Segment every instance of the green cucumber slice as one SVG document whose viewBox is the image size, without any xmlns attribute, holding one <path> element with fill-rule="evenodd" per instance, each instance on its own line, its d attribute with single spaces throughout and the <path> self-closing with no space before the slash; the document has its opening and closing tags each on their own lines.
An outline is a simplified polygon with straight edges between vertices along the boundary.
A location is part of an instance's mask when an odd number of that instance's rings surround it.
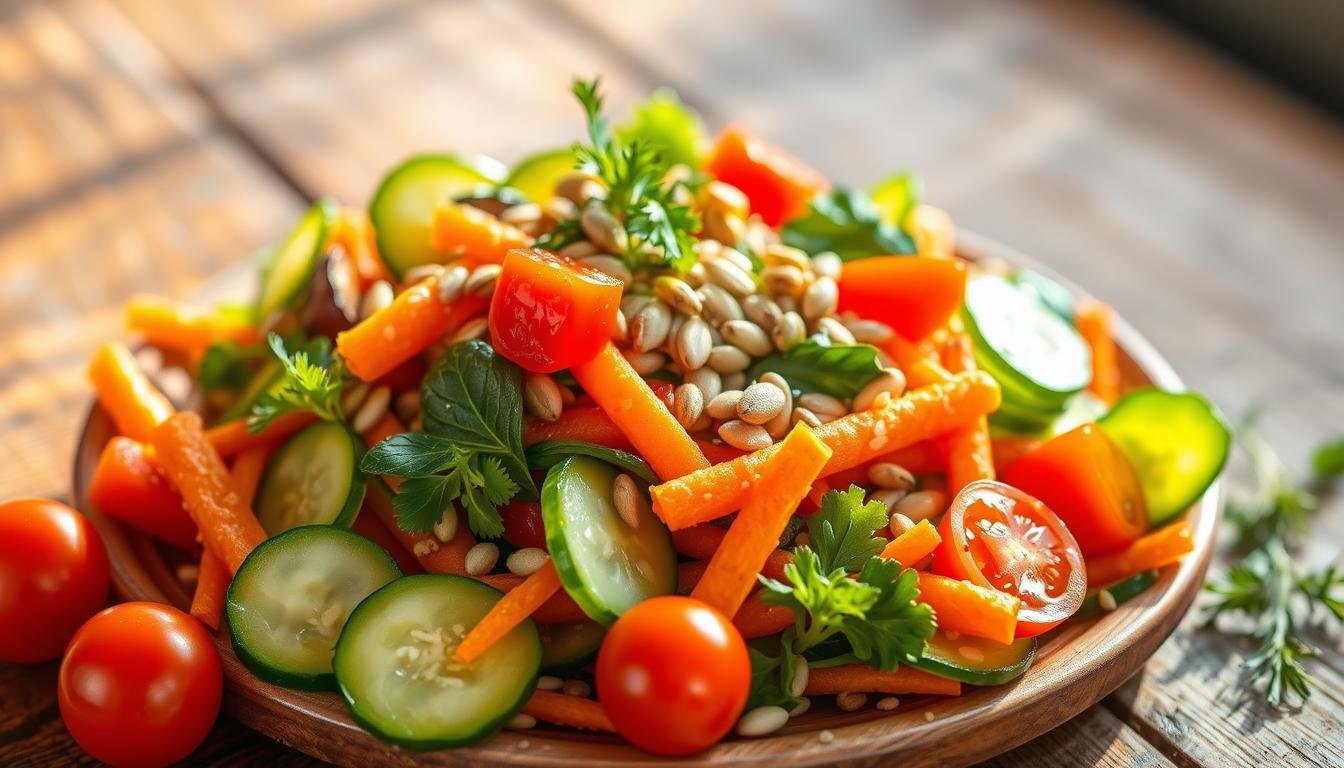
<svg viewBox="0 0 1344 768">
<path fill-rule="evenodd" d="M 963 635 L 954 639 L 942 630 L 937 630 L 927 641 L 925 650 L 918 661 L 911 665 L 925 671 L 969 684 L 985 686 L 1002 684 L 1021 676 L 1029 667 L 1034 657 L 1037 642 L 1032 638 L 1024 638 L 1005 644 Z"/>
<path fill-rule="evenodd" d="M 974 278 L 966 286 L 965 313 L 974 342 L 977 360 L 1006 387 L 1023 395 L 1025 403 L 1035 403 L 1058 411 L 1068 397 L 1083 389 L 1091 379 L 1090 350 L 1075 329 L 1043 304 L 1037 297 L 1001 277 L 983 274 Z"/>
<path fill-rule="evenodd" d="M 554 197 L 557 184 L 563 177 L 576 170 L 577 158 L 571 148 L 558 148 L 543 151 L 530 155 L 517 163 L 509 173 L 502 186 L 518 189 L 527 199 L 537 203 L 544 203 Z"/>
<path fill-rule="evenodd" d="M 355 719 L 379 737 L 410 749 L 425 750 L 469 744 L 491 735 L 519 710 L 533 692 L 543 649 L 534 622 L 526 619 L 467 666 L 450 661 L 458 641 L 503 597 L 501 592 L 467 577 L 441 574 L 406 576 L 369 595 L 350 615 L 336 647 L 334 662 L 335 677 Z"/>
<path fill-rule="evenodd" d="M 369 203 L 369 215 L 374 228 L 380 256 L 394 276 L 400 279 L 409 268 L 438 260 L 430 244 L 430 232 L 435 208 L 442 202 L 470 195 L 489 195 L 505 174 L 505 169 L 499 162 L 487 157 L 448 154 L 415 155 L 396 167 L 385 176 Z"/>
<path fill-rule="evenodd" d="M 1147 503 L 1151 526 L 1160 526 L 1192 505 L 1216 479 L 1227 460 L 1231 444 L 1231 431 L 1217 409 L 1205 397 L 1193 392 L 1174 393 L 1151 388 L 1133 390 L 1121 398 L 1098 424 L 1126 455 L 1137 470 Z"/>
<path fill-rule="evenodd" d="M 393 560 L 379 545 L 358 534 L 330 525 L 296 527 L 262 543 L 246 558 L 228 589 L 225 613 L 238 657 L 259 677 L 284 686 L 311 690 L 335 688 L 331 654 L 349 614 L 365 597 L 402 575 Z"/>
<path fill-rule="evenodd" d="M 1156 582 L 1159 570 L 1151 569 L 1132 575 L 1098 590 L 1089 590 L 1079 610 L 1070 618 L 1078 618 L 1094 616 L 1103 612 L 1099 599 L 1099 594 L 1103 589 L 1109 592 L 1117 605 L 1135 597 Z"/>
<path fill-rule="evenodd" d="M 287 308 L 302 292 L 309 281 L 320 254 L 326 243 L 329 230 L 337 215 L 338 207 L 334 201 L 322 198 L 312 205 L 282 242 L 272 253 L 262 273 L 261 285 L 256 306 L 256 318 L 263 323 L 275 312 Z"/>
<path fill-rule="evenodd" d="M 574 456 L 549 469 L 541 494 L 542 514 L 548 547 L 565 589 L 591 619 L 608 625 L 633 605 L 652 596 L 674 594 L 677 582 L 676 555 L 666 528 L 646 504 L 633 527 L 626 524 L 614 506 L 612 492 L 617 470 L 607 463 L 590 457 Z"/>
<path fill-rule="evenodd" d="M 1012 281 L 1021 288 L 1035 295 L 1041 303 L 1070 324 L 1074 323 L 1075 309 L 1075 298 L 1070 290 L 1052 278 L 1033 270 L 1022 269 L 1013 274 Z"/>
<path fill-rule="evenodd" d="M 365 478 L 358 466 L 362 448 L 358 439 L 344 425 L 331 422 L 321 422 L 305 429 L 289 439 L 272 458 L 257 494 L 255 508 L 258 519 L 268 534 L 274 535 L 294 527 L 315 524 L 325 524 L 349 527 L 362 504 L 366 487 Z"/>
<path fill-rule="evenodd" d="M 592 660 L 596 655 L 606 631 L 605 627 L 595 622 L 579 622 L 550 624 L 539 627 L 542 646 L 541 669 L 548 672 L 559 673 L 572 672 Z"/>
<path fill-rule="evenodd" d="M 529 468 L 535 471 L 544 471 L 572 456 L 581 455 L 601 460 L 651 485 L 660 481 L 645 461 L 639 457 L 628 452 L 586 442 L 567 440 L 551 440 L 539 442 L 528 447 L 525 452 Z"/>
</svg>

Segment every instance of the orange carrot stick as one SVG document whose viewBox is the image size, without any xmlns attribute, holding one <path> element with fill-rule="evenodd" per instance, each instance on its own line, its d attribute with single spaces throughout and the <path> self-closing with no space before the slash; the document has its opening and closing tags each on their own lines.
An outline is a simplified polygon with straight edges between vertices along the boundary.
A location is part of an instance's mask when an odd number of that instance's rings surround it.
<svg viewBox="0 0 1344 768">
<path fill-rule="evenodd" d="M 956 696 L 961 694 L 961 687 L 959 682 L 904 665 L 893 671 L 882 671 L 862 664 L 853 664 L 824 668 L 814 668 L 810 670 L 805 695 L 824 695 L 851 692 L 864 692 L 898 694 L 926 694 Z"/>
<path fill-rule="evenodd" d="M 675 531 L 672 535 L 674 546 L 678 553 L 704 561 L 710 560 L 721 545 L 727 535 L 727 529 L 706 523 Z M 784 550 L 775 548 L 767 556 L 764 564 L 760 569 L 760 573 L 770 578 L 783 579 L 783 567 L 792 560 L 792 554 Z"/>
<path fill-rule="evenodd" d="M 1089 589 L 1108 585 L 1144 570 L 1159 568 L 1176 562 L 1191 551 L 1194 545 L 1189 521 L 1182 520 L 1145 535 L 1125 549 L 1111 554 L 1088 558 L 1086 562 Z"/>
<path fill-rule="evenodd" d="M 447 259 L 461 259 L 468 268 L 488 263 L 500 264 L 509 250 L 517 248 L 530 248 L 535 240 L 519 229 L 474 206 L 446 201 L 435 210 L 430 237 L 432 247 Z"/>
<path fill-rule="evenodd" d="M 725 616 L 732 616 L 737 612 L 756 583 L 756 577 L 776 546 L 784 527 L 829 457 L 831 452 L 806 424 L 798 423 L 780 444 L 780 448 L 761 469 L 761 479 L 747 503 L 733 521 L 723 540 L 710 561 L 706 572 L 690 595 L 717 609 Z"/>
<path fill-rule="evenodd" d="M 317 420 L 316 415 L 306 413 L 290 413 L 279 416 L 258 433 L 254 434 L 249 431 L 246 419 L 240 419 L 215 426 L 206 431 L 207 438 L 222 458 L 229 459 L 258 446 L 273 447 Z"/>
<path fill-rule="evenodd" d="M 506 593 L 476 625 L 471 628 L 454 653 L 455 658 L 466 663 L 472 662 L 526 619 L 561 589 L 561 582 L 553 562 L 548 561 L 515 588 Z"/>
<path fill-rule="evenodd" d="M 88 373 L 100 405 L 112 418 L 120 433 L 140 442 L 147 442 L 156 427 L 174 414 L 174 407 L 163 394 L 157 390 L 141 370 L 130 350 L 123 344 L 113 342 L 105 344 L 97 350 L 91 362 Z"/>
<path fill-rule="evenodd" d="M 1015 596 L 968 582 L 925 572 L 919 572 L 919 601 L 934 608 L 939 628 L 1009 644 L 1014 639 L 1020 600 Z"/>
<path fill-rule="evenodd" d="M 267 538 L 266 534 L 233 480 L 218 453 L 208 440 L 198 414 L 185 412 L 171 416 L 152 432 L 151 443 L 157 452 L 160 467 L 182 496 L 188 512 L 197 525 L 206 548 L 215 554 L 231 573 L 235 573 L 249 552 Z"/>
<path fill-rule="evenodd" d="M 208 548 L 202 555 L 196 587 L 189 613 L 215 631 L 220 627 L 227 589 L 230 581 L 230 574 L 221 561 Z M 240 496 L 249 505 L 258 488 L 270 454 L 270 449 L 264 445 L 248 450 L 238 456 L 230 472 L 230 476 Z"/>
<path fill-rule="evenodd" d="M 906 375 L 907 385 L 915 388 L 927 386 L 948 379 L 951 374 L 942 365 L 935 350 L 928 344 L 911 342 L 896 334 L 882 345 Z"/>
<path fill-rule="evenodd" d="M 128 300 L 126 308 L 126 322 L 129 329 L 143 337 L 147 343 L 161 348 L 191 353 L 199 352 L 214 343 L 232 342 L 253 343 L 263 338 L 258 330 L 240 319 L 227 318 L 214 311 L 181 303 L 162 297 L 139 293 Z"/>
<path fill-rule="evenodd" d="M 955 429 L 946 437 L 947 453 L 947 477 L 949 494 L 954 496 L 966 485 L 977 480 L 996 478 L 987 418 L 982 416 L 969 425 Z M 962 328 L 958 318 L 954 318 L 954 329 L 948 333 L 948 343 L 942 351 L 942 363 L 950 373 L 960 373 L 976 369 L 971 338 Z"/>
<path fill-rule="evenodd" d="M 795 624 L 796 618 L 792 610 L 783 606 L 767 604 L 760 600 L 759 593 L 746 600 L 733 618 L 733 623 L 745 639 L 749 639 L 774 635 Z"/>
<path fill-rule="evenodd" d="M 1117 349 L 1111 330 L 1113 312 L 1107 304 L 1093 300 L 1081 300 L 1075 306 L 1075 326 L 1090 348 L 1092 367 L 1092 379 L 1087 389 L 1108 405 L 1113 404 L 1119 395 L 1121 385 Z"/>
<path fill-rule="evenodd" d="M 530 617 L 538 624 L 569 623 L 591 620 L 564 590 L 560 590 L 539 606 Z M 507 594 L 525 582 L 525 578 L 511 573 L 495 573 L 472 577 Z"/>
<path fill-rule="evenodd" d="M 433 275 L 406 289 L 390 304 L 348 330 L 337 334 L 336 348 L 351 372 L 364 381 L 374 381 L 425 349 L 488 307 L 488 299 L 473 295 L 465 295 L 445 303 L 439 299 L 439 275 Z"/>
<path fill-rule="evenodd" d="M 347 207 L 341 210 L 334 224 L 331 234 L 331 242 L 342 247 L 352 261 L 360 280 L 361 286 L 366 287 L 379 280 L 392 280 L 390 273 L 378 253 L 374 231 L 366 212 L 361 209 Z"/>
<path fill-rule="evenodd" d="M 949 381 L 914 390 L 882 407 L 845 416 L 815 429 L 816 435 L 834 452 L 823 470 L 822 477 L 848 469 L 898 449 L 947 432 L 997 408 L 1000 400 L 999 386 L 983 371 L 955 375 Z M 780 448 L 776 445 L 663 483 L 651 489 L 655 510 L 670 529 L 677 530 L 728 514 L 740 507 L 759 478 L 762 465 Z M 661 434 L 646 423 L 641 434 L 645 438 Z"/>
<path fill-rule="evenodd" d="M 549 422 L 530 416 L 525 419 L 523 431 L 523 442 L 525 446 L 549 440 L 571 440 L 591 443 L 629 452 L 633 447 L 625 435 L 601 407 L 593 406 L 566 407 L 557 420 Z"/>
<path fill-rule="evenodd" d="M 591 395 L 661 478 L 671 480 L 710 466 L 700 448 L 648 385 L 635 371 L 614 345 L 608 343 L 595 357 L 572 368 L 572 373 L 586 392 Z"/>
<path fill-rule="evenodd" d="M 922 520 L 912 528 L 895 537 L 886 545 L 881 553 L 881 557 L 894 560 L 906 566 L 911 567 L 932 553 L 941 541 L 941 537 L 936 528 L 927 520 Z"/>
<path fill-rule="evenodd" d="M 536 690 L 522 708 L 522 712 L 542 721 L 580 729 L 615 733 L 615 729 L 602 708 L 601 704 L 597 701 L 548 690 Z"/>
</svg>

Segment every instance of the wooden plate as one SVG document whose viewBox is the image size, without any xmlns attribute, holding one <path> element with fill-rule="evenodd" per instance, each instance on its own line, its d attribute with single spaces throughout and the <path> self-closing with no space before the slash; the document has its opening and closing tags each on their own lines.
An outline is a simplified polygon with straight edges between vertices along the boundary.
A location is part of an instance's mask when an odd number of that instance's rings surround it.
<svg viewBox="0 0 1344 768">
<path fill-rule="evenodd" d="M 732 738 L 695 757 L 694 763 L 718 765 L 849 765 L 956 766 L 986 759 L 1023 743 L 1072 718 L 1107 695 L 1138 670 L 1176 626 L 1197 594 L 1210 560 L 1219 511 L 1219 487 L 1216 483 L 1190 512 L 1196 550 L 1177 566 L 1166 569 L 1154 586 L 1111 613 L 1086 621 L 1071 623 L 1044 638 L 1031 669 L 1019 681 L 998 687 L 972 689 L 957 699 L 902 697 L 902 706 L 894 712 L 842 712 L 819 700 L 813 710 L 770 737 L 750 740 Z M 479 765 L 504 763 L 531 766 L 675 764 L 649 757 L 615 738 L 539 727 L 526 733 L 503 732 L 483 743 L 468 748 L 416 754 L 388 746 L 354 724 L 338 694 L 290 691 L 258 680 L 240 664 L 225 633 L 216 638 L 226 675 L 225 710 L 251 728 L 303 752 L 338 764 Z M 113 433 L 109 418 L 95 406 L 88 419 L 75 456 L 73 497 L 102 533 L 110 555 L 116 592 L 121 599 L 162 601 L 185 608 L 189 601 L 160 550 L 147 540 L 112 523 L 87 501 L 89 480 L 103 446 Z M 1153 383 L 1167 389 L 1182 389 L 1180 379 L 1160 355 L 1126 323 L 1116 323 L 1125 386 Z M 996 259 L 1037 267 L 1021 255 L 991 241 L 964 234 L 960 251 L 970 259 Z M 237 271 L 209 292 L 220 296 L 243 284 Z M 817 736 L 825 728 L 834 739 L 823 744 Z"/>
</svg>

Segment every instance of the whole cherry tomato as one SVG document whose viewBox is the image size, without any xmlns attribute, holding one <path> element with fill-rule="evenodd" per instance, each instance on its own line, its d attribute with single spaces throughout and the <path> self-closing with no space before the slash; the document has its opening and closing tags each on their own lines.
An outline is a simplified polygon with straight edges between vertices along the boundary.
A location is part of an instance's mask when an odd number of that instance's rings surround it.
<svg viewBox="0 0 1344 768">
<path fill-rule="evenodd" d="M 165 766 L 186 758 L 204 739 L 219 713 L 222 691 L 222 666 L 211 638 L 196 619 L 167 605 L 135 601 L 109 608 L 91 618 L 73 637 L 59 673 L 58 698 L 62 718 L 75 740 L 93 757 L 116 766 Z"/>
<path fill-rule="evenodd" d="M 622 615 L 609 629 L 599 651 L 596 673 L 598 696 L 605 712 L 622 736 L 641 749 L 661 755 L 687 755 L 716 743 L 733 727 L 749 695 L 751 671 L 747 648 L 738 630 L 716 610 L 699 601 L 679 596 L 662 596 L 641 602 Z"/>
<path fill-rule="evenodd" d="M 106 604 L 109 586 L 109 564 L 100 536 L 85 517 L 65 504 L 43 499 L 18 499 L 0 504 L 0 628 L 0 660 L 21 663 L 36 663 L 59 657 L 79 625 Z"/>
</svg>

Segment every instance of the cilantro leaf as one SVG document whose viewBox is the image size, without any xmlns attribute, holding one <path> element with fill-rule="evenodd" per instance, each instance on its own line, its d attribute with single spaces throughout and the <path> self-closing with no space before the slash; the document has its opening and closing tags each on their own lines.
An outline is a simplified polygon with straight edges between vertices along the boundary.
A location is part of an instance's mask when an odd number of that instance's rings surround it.
<svg viewBox="0 0 1344 768">
<path fill-rule="evenodd" d="M 270 388 L 258 398 L 248 419 L 248 428 L 252 433 L 260 432 L 276 418 L 287 413 L 310 412 L 327 421 L 343 421 L 343 415 L 340 408 L 340 395 L 349 379 L 343 367 L 331 357 L 330 341 L 322 337 L 315 338 L 305 348 L 290 355 L 281 337 L 273 332 L 268 338 L 269 347 L 284 365 L 284 377 L 278 386 Z"/>
<path fill-rule="evenodd" d="M 874 537 L 874 533 L 889 523 L 884 503 L 877 501 L 864 502 L 864 489 L 852 484 L 847 491 L 830 491 L 823 495 L 819 510 L 807 519 L 809 542 L 819 558 L 819 571 L 829 572 L 838 568 L 851 572 L 863 569 L 869 559 L 879 555 L 885 544 L 885 540 Z"/>
<path fill-rule="evenodd" d="M 895 223 L 884 221 L 878 207 L 866 193 L 855 189 L 837 188 L 812 199 L 805 215 L 784 224 L 780 233 L 785 243 L 811 253 L 831 251 L 846 261 L 891 254 L 913 254 L 917 250 L 913 239 Z"/>
<path fill-rule="evenodd" d="M 403 481 L 393 499 L 398 525 L 407 532 L 418 533 L 429 532 L 442 518 L 443 512 L 454 502 L 460 502 L 467 512 L 469 528 L 482 537 L 496 537 L 502 534 L 503 526 L 497 507 L 512 498 L 519 488 L 504 470 L 497 457 L 472 453 L 455 447 L 449 449 L 450 458 L 448 464 L 438 468 L 448 470 L 447 474 L 429 474 L 409 477 Z M 377 460 L 370 464 L 361 463 L 361 469 L 372 473 L 368 466 L 377 466 Z M 401 435 L 388 438 L 384 443 L 408 436 Z"/>
<path fill-rule="evenodd" d="M 788 381 L 797 393 L 820 392 L 844 399 L 853 398 L 867 384 L 881 374 L 882 367 L 878 360 L 878 349 L 868 344 L 833 344 L 822 334 L 807 339 L 784 352 L 775 352 L 756 361 L 747 371 L 747 381 L 753 381 L 766 372 L 776 372 Z"/>
<path fill-rule="evenodd" d="M 761 706 L 773 705 L 791 709 L 799 704 L 799 699 L 791 694 L 791 689 L 796 668 L 796 655 L 792 651 L 792 642 L 778 642 L 779 654 L 773 655 L 754 647 L 748 647 L 751 667 L 751 678 L 749 698 L 745 710 L 749 710 Z"/>
</svg>

